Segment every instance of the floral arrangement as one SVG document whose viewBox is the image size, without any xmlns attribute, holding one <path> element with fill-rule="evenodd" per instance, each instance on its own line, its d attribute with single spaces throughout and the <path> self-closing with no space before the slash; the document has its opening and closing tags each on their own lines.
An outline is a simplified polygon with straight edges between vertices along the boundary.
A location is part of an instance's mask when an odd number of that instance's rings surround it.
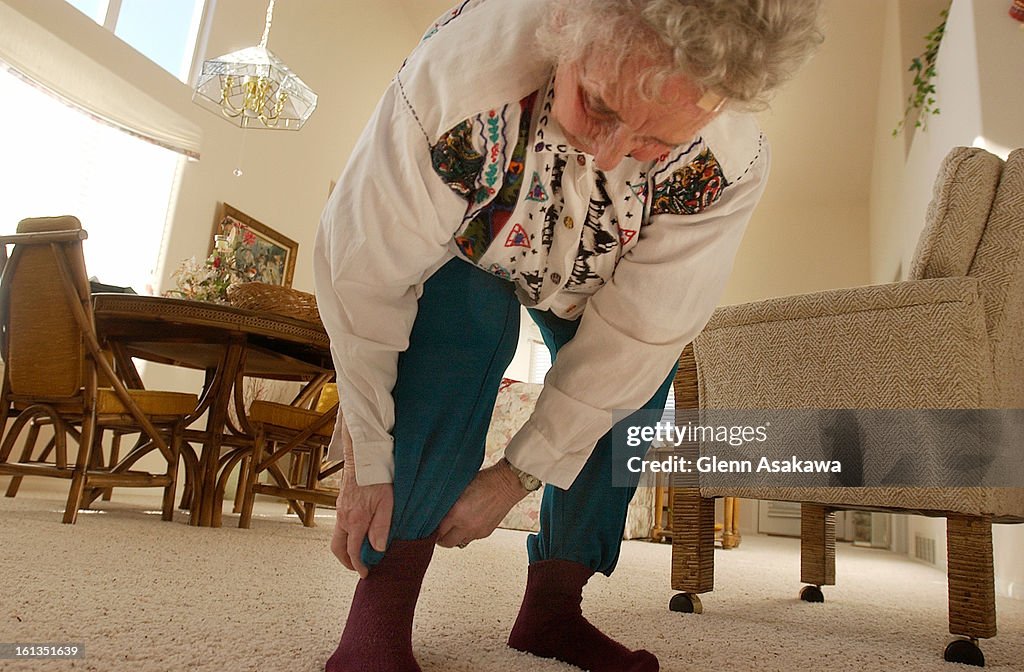
<svg viewBox="0 0 1024 672">
<path fill-rule="evenodd" d="M 245 266 L 238 257 L 240 250 L 250 248 L 256 239 L 255 235 L 246 227 L 233 220 L 225 218 L 219 229 L 228 231 L 227 235 L 216 235 L 214 249 L 206 260 L 200 265 L 194 256 L 182 262 L 172 275 L 178 288 L 169 290 L 164 295 L 175 297 L 224 304 L 228 303 L 227 290 L 230 285 L 241 282 L 247 282 L 254 279 L 252 273 L 244 271 Z"/>
</svg>

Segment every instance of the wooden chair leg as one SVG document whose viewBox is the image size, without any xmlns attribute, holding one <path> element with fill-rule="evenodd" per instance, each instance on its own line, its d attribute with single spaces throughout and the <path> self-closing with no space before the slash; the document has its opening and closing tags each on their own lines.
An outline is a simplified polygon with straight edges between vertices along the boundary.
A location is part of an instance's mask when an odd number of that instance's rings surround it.
<svg viewBox="0 0 1024 672">
<path fill-rule="evenodd" d="M 12 476 L 7 489 L 4 496 L 12 498 L 15 497 L 20 487 L 23 477 L 15 475 L 16 476 Z"/>
<path fill-rule="evenodd" d="M 835 512 L 821 505 L 804 503 L 801 506 L 801 582 L 815 586 L 835 585 Z"/>
<path fill-rule="evenodd" d="M 319 480 L 320 469 L 323 462 L 323 448 L 319 446 L 311 449 L 308 457 L 305 487 L 309 493 L 316 491 Z M 316 506 L 315 502 L 310 501 L 306 501 L 303 506 L 304 510 L 303 519 L 304 526 L 309 527 L 315 527 L 315 512 Z"/>
<path fill-rule="evenodd" d="M 30 461 L 32 453 L 35 447 L 38 438 L 39 430 L 39 425 L 34 421 L 29 423 L 28 432 L 26 436 L 24 447 L 20 461 L 25 462 Z M 23 477 L 18 475 L 13 475 L 9 484 L 6 493 L 7 497 L 15 497 L 20 487 Z"/>
<path fill-rule="evenodd" d="M 290 468 L 288 474 L 288 483 L 296 483 L 300 482 L 305 466 L 306 457 L 304 453 L 292 452 L 290 456 Z M 297 509 L 289 502 L 286 513 L 293 513 L 302 519 L 304 513 Z"/>
<path fill-rule="evenodd" d="M 248 467 L 248 463 L 252 458 L 249 456 L 245 456 L 239 466 L 239 473 L 236 485 L 232 510 L 233 515 L 241 512 L 243 497 L 244 499 L 244 486 L 243 479 Z"/>
<path fill-rule="evenodd" d="M 950 633 L 974 639 L 992 637 L 997 635 L 991 521 L 983 518 L 962 516 L 949 516 L 947 521 L 948 608 Z"/>
<path fill-rule="evenodd" d="M 739 507 L 738 498 L 734 497 L 725 497 L 723 501 L 723 521 L 722 544 L 723 549 L 732 549 L 738 547 L 740 543 L 740 537 L 738 527 L 738 509 Z"/>
<path fill-rule="evenodd" d="M 87 417 L 83 423 L 79 444 L 79 448 L 63 519 L 64 524 L 75 524 L 79 508 L 82 502 L 86 485 L 88 467 L 90 463 L 93 443 L 96 430 L 96 417 Z M 54 426 L 55 433 L 61 431 L 57 426 Z"/>
<path fill-rule="evenodd" d="M 652 525 L 649 537 L 654 541 L 661 541 L 670 536 L 670 532 L 664 528 L 665 522 L 664 522 L 666 503 L 667 487 L 661 483 L 661 475 L 660 473 L 656 475 L 654 489 L 654 497 L 652 515 Z"/>
<path fill-rule="evenodd" d="M 104 432 L 103 428 L 97 427 L 94 434 L 93 444 L 91 449 L 87 473 L 113 472 L 114 462 L 109 466 L 104 462 L 102 440 Z M 83 494 L 79 508 L 91 508 L 94 502 L 105 492 L 109 490 L 112 491 L 112 488 L 101 488 L 87 487 Z"/>
<path fill-rule="evenodd" d="M 120 444 L 122 433 L 115 430 L 111 432 L 111 443 L 109 464 L 109 468 L 113 469 L 118 464 L 120 449 Z M 102 496 L 102 501 L 110 501 L 112 496 L 113 488 L 104 488 Z"/>
<path fill-rule="evenodd" d="M 165 486 L 162 504 L 162 521 L 173 521 L 177 476 L 181 450 L 183 429 L 180 420 L 172 429 L 169 445 L 172 453 L 172 459 L 168 462 L 167 475 L 170 482 Z"/>
<path fill-rule="evenodd" d="M 672 561 L 671 584 L 673 589 L 696 594 L 714 590 L 714 500 L 701 497 L 697 488 L 672 488 Z"/>
<path fill-rule="evenodd" d="M 198 461 L 195 469 L 190 469 L 186 464 L 185 479 L 183 485 L 181 497 L 179 504 L 179 508 L 183 510 L 191 510 L 193 506 L 193 473 L 198 467 Z"/>
</svg>

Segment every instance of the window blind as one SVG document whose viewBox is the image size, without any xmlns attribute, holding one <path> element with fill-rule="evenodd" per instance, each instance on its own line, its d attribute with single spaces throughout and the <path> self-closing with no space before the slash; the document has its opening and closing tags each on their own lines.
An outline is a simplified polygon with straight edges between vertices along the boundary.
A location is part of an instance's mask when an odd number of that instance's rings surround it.
<svg viewBox="0 0 1024 672">
<path fill-rule="evenodd" d="M 63 0 L 0 0 L 0 62 L 22 79 L 107 124 L 147 141 L 195 159 L 199 158 L 201 136 L 200 127 L 188 118 L 191 92 L 187 87 Z"/>
<path fill-rule="evenodd" d="M 551 367 L 551 359 L 547 347 L 542 341 L 530 339 L 530 378 L 528 382 L 533 383 L 543 383 L 545 375 Z"/>
</svg>

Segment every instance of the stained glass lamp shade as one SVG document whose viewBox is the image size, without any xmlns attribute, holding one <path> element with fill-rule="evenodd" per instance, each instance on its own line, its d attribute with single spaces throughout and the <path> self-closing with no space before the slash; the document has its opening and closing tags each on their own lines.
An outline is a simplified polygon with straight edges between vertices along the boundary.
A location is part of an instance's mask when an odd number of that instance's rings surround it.
<svg viewBox="0 0 1024 672">
<path fill-rule="evenodd" d="M 316 108 L 317 96 L 287 65 L 267 48 L 274 4 L 271 0 L 268 8 L 265 30 L 259 45 L 204 61 L 200 78 L 193 95 L 193 101 L 242 128 L 297 130 L 301 128 Z"/>
</svg>

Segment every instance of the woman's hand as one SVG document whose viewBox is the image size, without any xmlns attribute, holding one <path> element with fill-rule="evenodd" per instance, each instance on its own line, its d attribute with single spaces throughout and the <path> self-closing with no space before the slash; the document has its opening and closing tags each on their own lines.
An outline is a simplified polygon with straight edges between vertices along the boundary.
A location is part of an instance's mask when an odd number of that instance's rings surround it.
<svg viewBox="0 0 1024 672">
<path fill-rule="evenodd" d="M 513 506 L 528 494 L 505 460 L 480 471 L 442 521 L 438 529 L 438 545 L 450 548 L 489 536 Z"/>
<path fill-rule="evenodd" d="M 336 501 L 336 522 L 331 544 L 332 551 L 345 567 L 358 572 L 361 578 L 366 578 L 369 571 L 361 559 L 361 550 L 364 539 L 369 538 L 370 546 L 383 553 L 386 549 L 393 510 L 393 485 L 389 483 L 364 486 L 359 486 L 356 481 L 351 437 L 342 418 L 342 436 L 345 455 L 345 467 L 343 471 L 342 486 Z"/>
</svg>

